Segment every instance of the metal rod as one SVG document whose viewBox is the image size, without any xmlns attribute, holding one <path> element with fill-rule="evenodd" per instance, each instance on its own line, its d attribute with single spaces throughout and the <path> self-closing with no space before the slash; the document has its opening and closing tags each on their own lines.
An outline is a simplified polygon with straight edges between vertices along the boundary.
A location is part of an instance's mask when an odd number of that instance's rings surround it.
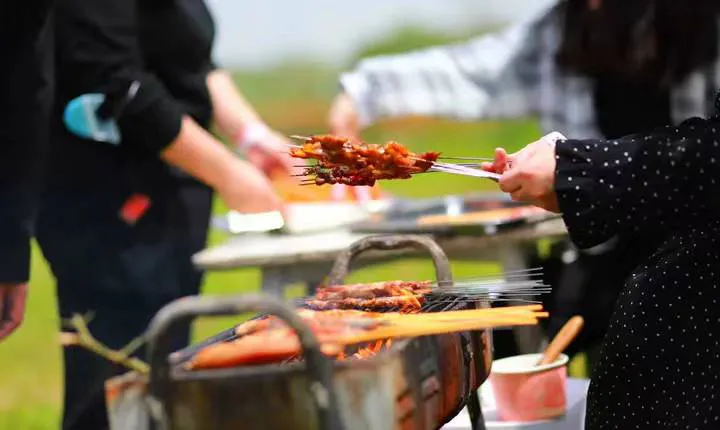
<svg viewBox="0 0 720 430">
<path fill-rule="evenodd" d="M 478 157 L 472 157 L 452 156 L 440 156 L 439 159 L 447 159 L 464 160 L 485 161 L 494 161 L 494 158 Z"/>
<path fill-rule="evenodd" d="M 475 277 L 461 278 L 464 280 L 469 280 L 485 278 L 492 277 L 501 276 L 505 276 L 511 274 L 525 274 L 535 272 L 542 272 L 544 268 L 540 267 L 533 267 L 535 268 L 521 269 L 511 270 L 500 272 L 496 274 L 492 275 L 482 275 Z"/>
</svg>

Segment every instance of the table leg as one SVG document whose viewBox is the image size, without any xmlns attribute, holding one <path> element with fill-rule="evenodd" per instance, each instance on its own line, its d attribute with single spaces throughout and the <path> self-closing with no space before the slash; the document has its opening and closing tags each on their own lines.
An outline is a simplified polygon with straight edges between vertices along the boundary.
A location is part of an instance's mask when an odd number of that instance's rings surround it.
<svg viewBox="0 0 720 430">
<path fill-rule="evenodd" d="M 263 293 L 272 295 L 284 299 L 285 295 L 285 288 L 290 282 L 285 270 L 280 267 L 261 267 L 262 276 L 262 282 L 261 287 Z"/>
<path fill-rule="evenodd" d="M 520 354 L 536 353 L 541 351 L 546 341 L 540 326 L 527 326 L 525 327 L 517 327 L 513 330 L 518 349 Z M 529 257 L 531 251 L 527 247 L 515 246 L 502 247 L 501 254 L 501 262 L 505 271 L 516 271 L 529 269 L 528 265 Z"/>
<path fill-rule="evenodd" d="M 284 266 L 270 266 L 260 267 L 262 275 L 262 289 L 263 293 L 270 294 L 275 296 L 284 298 L 286 289 L 290 284 L 301 283 L 306 286 L 305 295 L 315 294 L 314 293 L 318 286 L 322 284 L 325 276 L 329 273 L 330 265 L 326 264 L 300 264 L 292 266 L 288 265 Z"/>
<path fill-rule="evenodd" d="M 315 294 L 318 287 L 323 284 L 323 279 L 309 279 L 306 284 L 306 288 L 307 288 L 306 293 L 307 297 Z"/>
<path fill-rule="evenodd" d="M 467 404 L 468 414 L 470 418 L 472 430 L 486 430 L 486 427 L 483 414 L 478 390 L 477 392 L 471 393 L 469 400 Z"/>
</svg>

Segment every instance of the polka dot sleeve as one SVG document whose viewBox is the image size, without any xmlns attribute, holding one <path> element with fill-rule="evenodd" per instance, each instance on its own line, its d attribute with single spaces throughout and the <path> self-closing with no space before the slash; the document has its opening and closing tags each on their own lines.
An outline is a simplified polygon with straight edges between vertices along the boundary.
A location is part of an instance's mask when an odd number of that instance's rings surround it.
<svg viewBox="0 0 720 430">
<path fill-rule="evenodd" d="M 616 140 L 565 140 L 556 143 L 556 191 L 560 208 L 572 239 L 579 248 L 589 248 L 624 232 L 666 231 L 699 219 L 713 219 L 720 216 L 720 160 L 720 121 L 716 118 L 708 120 L 693 118 L 676 127 L 666 127 L 649 134 L 632 135 Z"/>
</svg>

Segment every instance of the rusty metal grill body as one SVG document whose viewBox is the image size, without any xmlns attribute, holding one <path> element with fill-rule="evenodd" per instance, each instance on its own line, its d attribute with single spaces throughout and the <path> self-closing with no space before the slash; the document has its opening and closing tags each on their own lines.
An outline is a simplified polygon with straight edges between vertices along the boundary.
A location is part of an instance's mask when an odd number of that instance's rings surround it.
<svg viewBox="0 0 720 430">
<path fill-rule="evenodd" d="M 279 305 L 268 299 L 255 299 L 249 304 L 239 296 L 233 306 L 217 306 L 204 298 L 206 305 L 201 311 L 189 301 L 168 306 L 151 325 L 151 365 L 150 391 L 155 418 L 166 428 L 174 430 L 225 429 L 368 430 L 432 430 L 439 428 L 468 406 L 474 429 L 485 430 L 477 390 L 490 373 L 491 360 L 490 330 L 398 340 L 368 359 L 333 361 L 320 354 L 317 342 L 302 321 L 292 316 L 292 307 Z M 289 363 L 213 370 L 186 371 L 182 365 L 204 346 L 234 338 L 234 330 L 229 330 L 190 348 L 173 354 L 170 360 L 163 346 L 162 335 L 173 322 L 203 314 L 222 314 L 249 310 L 263 311 L 281 317 L 298 332 L 303 348 L 303 360 Z M 449 264 L 445 255 L 435 243 L 423 237 L 407 236 L 384 236 L 362 239 L 339 257 L 327 283 L 338 284 L 343 282 L 353 258 L 367 250 L 419 246 L 428 249 L 433 257 L 439 285 L 452 285 Z M 489 305 L 464 301 L 429 301 L 423 307 L 422 312 L 453 310 Z"/>
</svg>

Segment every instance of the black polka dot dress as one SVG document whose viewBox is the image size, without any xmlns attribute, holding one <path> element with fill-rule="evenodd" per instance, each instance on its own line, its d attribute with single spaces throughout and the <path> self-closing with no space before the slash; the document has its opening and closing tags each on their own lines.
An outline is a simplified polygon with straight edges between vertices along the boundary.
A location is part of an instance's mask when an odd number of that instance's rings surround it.
<svg viewBox="0 0 720 430">
<path fill-rule="evenodd" d="M 593 246 L 618 235 L 629 235 L 653 231 L 660 246 L 634 270 L 617 302 L 588 394 L 586 429 L 720 429 L 720 120 L 691 119 L 676 127 L 668 127 L 648 135 L 633 135 L 614 141 L 557 141 L 556 189 L 563 216 L 572 239 L 581 248 Z"/>
</svg>

